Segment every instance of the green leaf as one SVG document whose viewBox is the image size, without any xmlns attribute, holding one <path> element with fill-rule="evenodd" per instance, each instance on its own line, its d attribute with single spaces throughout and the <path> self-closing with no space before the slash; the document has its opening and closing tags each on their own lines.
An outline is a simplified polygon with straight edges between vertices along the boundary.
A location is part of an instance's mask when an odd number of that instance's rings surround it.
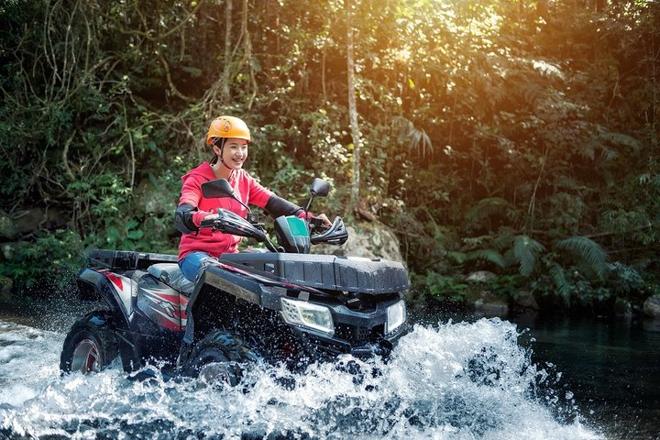
<svg viewBox="0 0 660 440">
<path fill-rule="evenodd" d="M 132 230 L 128 232 L 127 237 L 131 240 L 137 240 L 141 239 L 144 235 L 143 231 L 141 230 Z"/>
<path fill-rule="evenodd" d="M 107 228 L 106 233 L 106 238 L 107 242 L 113 244 L 118 242 L 120 237 L 119 231 L 118 231 L 116 227 L 112 226 L 111 226 Z"/>
</svg>

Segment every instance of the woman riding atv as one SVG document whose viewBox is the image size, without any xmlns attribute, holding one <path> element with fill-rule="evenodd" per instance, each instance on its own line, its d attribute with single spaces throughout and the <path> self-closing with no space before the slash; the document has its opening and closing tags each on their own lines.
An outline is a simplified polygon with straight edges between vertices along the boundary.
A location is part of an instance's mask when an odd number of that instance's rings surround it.
<svg viewBox="0 0 660 440">
<path fill-rule="evenodd" d="M 194 282 L 208 258 L 218 258 L 222 253 L 236 253 L 241 237 L 206 228 L 200 228 L 202 221 L 218 217 L 218 208 L 229 210 L 245 218 L 248 213 L 246 208 L 232 198 L 205 198 L 202 193 L 201 185 L 206 182 L 218 179 L 226 179 L 233 188 L 236 196 L 246 205 L 250 204 L 263 208 L 274 218 L 283 215 L 295 215 L 304 219 L 306 213 L 302 208 L 276 195 L 256 181 L 243 167 L 248 155 L 248 147 L 251 141 L 250 131 L 244 120 L 231 116 L 221 116 L 211 121 L 206 138 L 206 144 L 212 147 L 214 156 L 210 162 L 204 162 L 183 176 L 181 193 L 175 215 L 176 227 L 182 234 L 179 246 L 178 261 L 184 276 Z M 321 219 L 327 228 L 332 224 L 324 214 L 316 216 L 309 216 Z"/>
</svg>

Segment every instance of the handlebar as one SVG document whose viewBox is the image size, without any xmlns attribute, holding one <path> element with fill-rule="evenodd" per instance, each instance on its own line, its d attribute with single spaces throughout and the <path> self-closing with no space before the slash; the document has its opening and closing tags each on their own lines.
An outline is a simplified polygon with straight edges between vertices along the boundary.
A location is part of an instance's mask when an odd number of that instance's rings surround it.
<svg viewBox="0 0 660 440">
<path fill-rule="evenodd" d="M 310 237 L 312 244 L 318 244 L 325 243 L 335 245 L 342 245 L 348 240 L 348 233 L 341 217 L 335 217 L 335 218 L 331 226 L 318 234 L 312 234 Z M 319 219 L 313 219 L 321 221 L 320 222 L 323 226 L 323 221 Z"/>
<path fill-rule="evenodd" d="M 265 243 L 269 250 L 276 252 L 277 249 L 268 237 L 263 228 L 260 224 L 253 223 L 245 219 L 231 211 L 224 209 L 218 208 L 218 218 L 204 219 L 200 224 L 200 228 L 208 228 L 221 231 L 225 233 L 246 237 L 251 237 Z"/>
<path fill-rule="evenodd" d="M 247 237 L 251 237 L 265 243 L 267 248 L 271 251 L 278 252 L 279 250 L 270 240 L 261 224 L 245 219 L 231 211 L 220 208 L 218 211 L 218 218 L 204 219 L 200 224 L 200 228 L 209 228 L 213 230 L 218 230 L 229 234 Z M 332 224 L 329 228 L 324 228 L 324 220 L 317 218 L 311 218 L 307 220 L 310 228 L 310 237 L 311 244 L 319 244 L 324 243 L 336 245 L 340 245 L 346 242 L 348 234 L 342 219 L 336 216 Z M 311 231 L 320 230 L 321 232 L 317 234 L 312 234 Z"/>
<path fill-rule="evenodd" d="M 315 217 L 309 217 L 307 220 L 310 227 L 310 232 L 318 230 L 318 231 L 325 232 L 330 227 L 326 227 L 324 222 L 323 219 Z"/>
</svg>

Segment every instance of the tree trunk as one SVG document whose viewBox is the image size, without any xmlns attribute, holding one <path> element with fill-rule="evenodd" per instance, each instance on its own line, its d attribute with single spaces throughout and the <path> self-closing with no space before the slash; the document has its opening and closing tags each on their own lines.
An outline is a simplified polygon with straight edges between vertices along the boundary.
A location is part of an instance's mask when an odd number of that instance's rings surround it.
<svg viewBox="0 0 660 440">
<path fill-rule="evenodd" d="M 323 101 L 324 105 L 327 101 L 326 80 L 326 52 L 327 40 L 324 44 L 322 51 L 321 74 L 322 93 L 323 99 Z"/>
<path fill-rule="evenodd" d="M 250 78 L 251 91 L 248 103 L 248 109 L 251 109 L 258 92 L 258 87 L 252 61 L 252 45 L 248 27 L 248 15 L 249 7 L 248 0 L 244 0 L 243 3 L 242 29 L 242 33 L 244 36 L 244 59 L 247 64 Z"/>
<path fill-rule="evenodd" d="M 350 0 L 345 0 L 347 28 L 347 61 L 348 101 L 348 108 L 352 139 L 354 148 L 353 153 L 353 168 L 350 213 L 357 206 L 359 198 L 360 184 L 360 163 L 361 137 L 358 122 L 358 115 L 356 107 L 354 72 L 353 43 L 352 14 L 352 8 Z"/>
<path fill-rule="evenodd" d="M 602 12 L 606 10 L 607 6 L 607 1 L 605 0 L 594 0 L 593 5 L 595 13 L 596 12 Z"/>
<path fill-rule="evenodd" d="M 230 83 L 231 69 L 232 47 L 231 41 L 232 25 L 232 13 L 233 5 L 232 0 L 226 0 L 225 19 L 225 41 L 224 60 L 223 80 L 222 93 L 225 103 L 230 99 Z"/>
</svg>

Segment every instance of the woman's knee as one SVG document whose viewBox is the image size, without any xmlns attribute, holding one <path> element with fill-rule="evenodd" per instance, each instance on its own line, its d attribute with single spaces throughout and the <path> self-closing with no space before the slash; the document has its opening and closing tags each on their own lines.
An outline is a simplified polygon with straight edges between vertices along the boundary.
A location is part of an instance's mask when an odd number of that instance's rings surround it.
<svg viewBox="0 0 660 440">
<path fill-rule="evenodd" d="M 203 252 L 192 252 L 179 261 L 179 265 L 184 276 L 189 280 L 194 282 L 197 278 L 200 271 L 203 266 L 204 261 L 210 257 L 207 253 Z"/>
</svg>

